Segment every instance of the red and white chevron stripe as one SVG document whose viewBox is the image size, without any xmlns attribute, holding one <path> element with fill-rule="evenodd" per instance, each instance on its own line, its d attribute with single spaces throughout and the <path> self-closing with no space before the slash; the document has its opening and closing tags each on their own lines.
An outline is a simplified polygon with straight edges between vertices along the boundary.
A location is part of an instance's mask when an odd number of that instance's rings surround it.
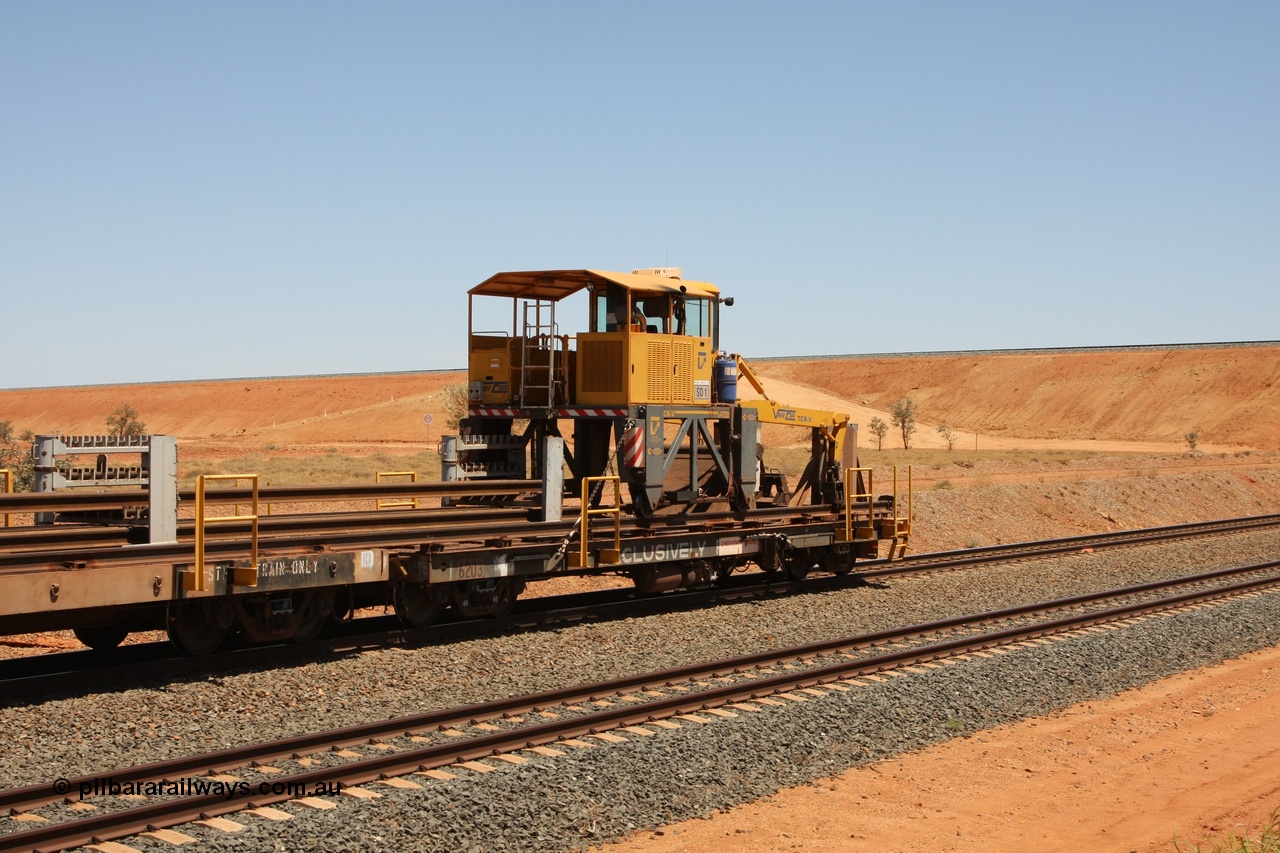
<svg viewBox="0 0 1280 853">
<path fill-rule="evenodd" d="M 557 417 L 625 417 L 628 413 L 627 408 L 560 408 L 555 410 Z M 472 407 L 470 411 L 474 415 L 484 417 L 517 417 L 521 414 L 521 410 L 517 408 L 492 408 Z"/>
<path fill-rule="evenodd" d="M 564 417 L 606 416 L 611 417 L 622 417 L 628 414 L 627 408 L 562 408 L 557 410 L 557 415 Z"/>
<path fill-rule="evenodd" d="M 623 450 L 624 464 L 628 467 L 636 468 L 644 466 L 645 435 L 643 430 L 632 425 L 624 432 L 623 441 Z"/>
</svg>

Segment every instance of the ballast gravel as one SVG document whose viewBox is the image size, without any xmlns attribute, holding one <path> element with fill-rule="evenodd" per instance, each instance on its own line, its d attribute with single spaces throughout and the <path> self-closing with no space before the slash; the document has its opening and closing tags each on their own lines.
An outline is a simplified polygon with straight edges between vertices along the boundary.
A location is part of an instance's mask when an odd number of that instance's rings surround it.
<svg viewBox="0 0 1280 853">
<path fill-rule="evenodd" d="M 382 796 L 374 801 L 337 796 L 332 812 L 285 805 L 296 818 L 278 823 L 240 815 L 247 829 L 232 835 L 198 827 L 182 829 L 202 839 L 201 849 L 218 850 L 556 850 L 578 849 L 651 827 L 703 815 L 803 783 L 957 736 L 1106 696 L 1191 667 L 1206 665 L 1280 642 L 1280 592 L 1148 621 L 1127 629 L 1093 634 L 891 679 L 884 682 L 701 725 L 692 724 L 619 743 L 569 748 L 563 757 L 539 758 L 483 774 L 458 769 L 458 778 L 445 783 L 414 776 L 424 790 L 406 791 L 371 784 Z M 140 849 L 168 849 L 145 839 L 129 841 Z"/>
<path fill-rule="evenodd" d="M 337 810 L 313 812 L 290 803 L 296 819 L 278 824 L 242 816 L 249 828 L 231 836 L 200 827 L 183 829 L 225 849 L 347 849 L 392 848 L 474 850 L 574 848 L 735 804 L 791 785 L 953 736 L 1063 707 L 1280 642 L 1280 594 L 1268 594 L 964 664 L 707 724 L 543 758 L 443 783 L 421 778 L 422 792 L 371 786 L 383 796 L 370 801 L 340 796 Z M 1237 565 L 1280 559 L 1280 539 L 1273 532 L 1224 536 L 1198 542 L 1136 547 L 887 581 L 839 590 L 420 648 L 382 650 L 291 669 L 220 676 L 180 683 L 0 707 L 0 738 L 14 747 L 0 752 L 0 787 L 40 783 L 239 744 L 774 648 Z"/>
</svg>

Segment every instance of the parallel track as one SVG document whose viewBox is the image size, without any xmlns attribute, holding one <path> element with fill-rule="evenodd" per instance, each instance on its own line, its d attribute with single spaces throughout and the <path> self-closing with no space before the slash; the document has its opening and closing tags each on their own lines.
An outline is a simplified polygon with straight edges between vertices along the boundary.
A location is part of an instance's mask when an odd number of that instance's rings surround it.
<svg viewBox="0 0 1280 853">
<path fill-rule="evenodd" d="M 950 619 L 559 690 L 311 734 L 64 781 L 70 790 L 107 776 L 118 782 L 160 781 L 257 765 L 301 755 L 408 736 L 438 741 L 440 732 L 486 720 L 503 723 L 499 730 L 360 757 L 348 763 L 274 776 L 272 781 L 311 791 L 321 783 L 351 786 L 624 727 L 768 697 L 898 668 L 1280 586 L 1280 565 L 1277 561 Z M 293 794 L 262 792 L 238 800 L 219 793 L 186 796 L 0 836 L 0 851 L 57 850 L 136 834 L 149 828 L 165 827 L 292 799 Z M 0 809 L 31 811 L 59 800 L 65 794 L 42 785 L 0 792 Z M 937 633 L 993 625 L 986 633 L 936 640 Z M 520 716 L 545 711 L 556 719 L 526 726 Z M 768 667 L 793 664 L 807 661 L 808 667 L 780 674 Z M 602 710 L 572 715 L 570 707 L 589 702 Z M 1154 593 L 1171 593 L 1151 601 Z"/>
</svg>

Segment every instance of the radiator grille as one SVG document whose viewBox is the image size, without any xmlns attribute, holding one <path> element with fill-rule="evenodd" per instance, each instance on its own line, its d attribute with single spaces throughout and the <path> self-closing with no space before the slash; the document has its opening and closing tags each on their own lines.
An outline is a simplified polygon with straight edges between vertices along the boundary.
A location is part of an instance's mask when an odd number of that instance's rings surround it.
<svg viewBox="0 0 1280 853">
<path fill-rule="evenodd" d="M 653 402 L 666 402 L 670 399 L 672 374 L 669 342 L 665 340 L 657 340 L 651 339 L 647 341 L 648 389 L 647 400 Z"/>
<path fill-rule="evenodd" d="M 671 397 L 670 401 L 675 404 L 691 404 L 693 400 L 693 347 L 691 341 L 678 339 L 673 342 L 673 349 L 671 359 L 675 369 L 672 375 Z"/>
</svg>

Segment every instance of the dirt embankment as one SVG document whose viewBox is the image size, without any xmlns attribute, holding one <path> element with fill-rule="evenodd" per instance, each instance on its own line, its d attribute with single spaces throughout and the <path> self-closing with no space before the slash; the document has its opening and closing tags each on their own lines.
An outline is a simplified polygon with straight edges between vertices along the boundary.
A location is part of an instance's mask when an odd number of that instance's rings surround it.
<svg viewBox="0 0 1280 853">
<path fill-rule="evenodd" d="M 756 367 L 770 395 L 786 403 L 849 412 L 863 427 L 862 446 L 872 442 L 865 426 L 877 415 L 888 422 L 888 408 L 899 398 L 909 394 L 921 405 L 920 426 L 912 442 L 919 447 L 942 446 L 932 427 L 945 419 L 961 433 L 961 447 L 972 447 L 976 431 L 980 449 L 1048 447 L 1168 452 L 1185 446 L 1182 436 L 1193 428 L 1200 433 L 1203 450 L 1280 449 L 1280 423 L 1272 416 L 1280 407 L 1280 346 L 1188 350 L 987 354 L 758 363 Z M 444 418 L 442 387 L 466 380 L 462 371 L 209 381 L 0 391 L 0 420 L 9 420 L 17 432 L 29 429 L 37 433 L 92 434 L 104 431 L 106 416 L 125 403 L 135 408 L 151 433 L 177 435 L 186 445 L 224 446 L 229 454 L 270 445 L 427 445 L 440 436 Z M 766 439 L 771 444 L 803 440 L 791 431 Z M 434 417 L 430 429 L 423 421 L 428 413 Z"/>
<path fill-rule="evenodd" d="M 11 420 L 16 431 L 28 429 L 38 433 L 97 434 L 105 430 L 105 418 L 121 405 L 132 405 L 150 433 L 175 435 L 182 441 L 224 442 L 249 446 L 355 442 L 373 444 L 427 442 L 426 414 L 433 414 L 435 436 L 443 424 L 442 387 L 452 382 L 466 381 L 462 372 L 247 379 L 0 391 L 0 420 Z"/>
<path fill-rule="evenodd" d="M 769 378 L 806 385 L 870 410 L 887 411 L 897 399 L 910 395 L 919 405 L 921 423 L 933 425 L 944 420 L 967 433 L 997 438 L 1163 442 L 1181 444 L 1187 431 L 1198 430 L 1203 443 L 1280 450 L 1280 426 L 1273 414 L 1280 409 L 1280 346 L 1255 347 L 1064 353 L 930 356 L 760 363 L 754 367 L 767 384 Z"/>
</svg>

